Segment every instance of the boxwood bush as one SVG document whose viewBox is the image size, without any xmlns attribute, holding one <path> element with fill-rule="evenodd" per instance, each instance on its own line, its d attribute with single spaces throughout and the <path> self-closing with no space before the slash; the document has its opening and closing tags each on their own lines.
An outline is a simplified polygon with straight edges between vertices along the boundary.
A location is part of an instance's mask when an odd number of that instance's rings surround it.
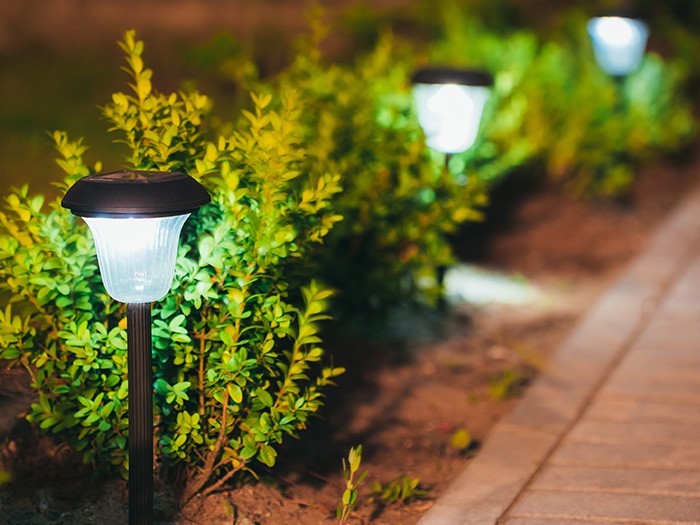
<svg viewBox="0 0 700 525">
<path fill-rule="evenodd" d="M 302 269 L 339 217 L 330 204 L 338 188 L 337 177 L 318 171 L 311 174 L 305 168 L 308 153 L 299 136 L 301 108 L 294 93 L 282 90 L 278 102 L 269 95 L 252 95 L 253 107 L 232 133 L 208 139 L 206 125 L 211 101 L 197 92 L 159 93 L 151 85 L 151 72 L 142 61 L 143 44 L 129 31 L 121 43 L 132 79 L 130 93 L 116 93 L 101 112 L 128 147 L 127 168 L 184 171 L 199 179 L 212 195 L 213 202 L 192 216 L 183 229 L 172 292 L 153 307 L 153 341 L 156 407 L 155 428 L 159 465 L 186 482 L 183 499 L 211 491 L 240 472 L 253 471 L 257 462 L 270 466 L 276 461 L 276 448 L 286 436 L 297 436 L 321 406 L 324 390 L 342 370 L 319 365 L 325 353 L 318 334 L 319 322 L 325 319 L 330 291 L 313 282 Z M 86 462 L 125 474 L 128 468 L 125 307 L 108 298 L 99 276 L 92 239 L 83 223 L 53 201 L 48 207 L 25 187 L 8 194 L 0 220 L 0 291 L 4 303 L 0 315 L 0 360 L 27 370 L 38 396 L 27 418 L 43 429 L 76 446 Z M 81 140 L 70 141 L 64 131 L 53 134 L 66 178 L 60 185 L 64 190 L 78 178 L 102 168 L 85 162 L 86 147 Z"/>
</svg>

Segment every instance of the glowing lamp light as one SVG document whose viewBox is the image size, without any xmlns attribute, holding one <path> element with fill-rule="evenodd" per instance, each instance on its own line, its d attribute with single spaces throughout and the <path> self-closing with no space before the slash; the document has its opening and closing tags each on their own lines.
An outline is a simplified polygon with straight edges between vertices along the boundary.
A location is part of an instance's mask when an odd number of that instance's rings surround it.
<svg viewBox="0 0 700 525">
<path fill-rule="evenodd" d="M 127 218 L 83 217 L 92 233 L 95 242 L 101 274 L 108 294 L 117 301 L 128 303 L 144 303 L 161 300 L 167 293 L 173 280 L 178 238 L 183 225 L 190 213 L 171 217 L 147 218 Z"/>
<path fill-rule="evenodd" d="M 86 176 L 76 182 L 66 193 L 61 204 L 74 214 L 83 218 L 91 230 L 95 243 L 100 271 L 107 293 L 116 300 L 127 303 L 129 437 L 129 525 L 151 525 L 153 521 L 153 390 L 152 371 L 151 302 L 162 299 L 171 287 L 175 266 L 179 235 L 189 215 L 212 200 L 206 190 L 194 179 L 182 173 L 126 170 Z"/>
<path fill-rule="evenodd" d="M 434 67 L 418 70 L 412 75 L 413 94 L 417 110 L 419 122 L 426 136 L 426 142 L 429 147 L 442 153 L 451 154 L 462 152 L 470 148 L 476 141 L 484 108 L 489 96 L 493 80 L 488 73 L 481 71 Z"/>
<path fill-rule="evenodd" d="M 95 243 L 101 275 L 108 294 L 116 300 L 125 303 L 148 303 L 162 299 L 170 289 L 174 272 L 179 234 L 189 214 L 210 201 L 209 195 L 197 181 L 185 174 L 141 171 L 120 171 L 86 176 L 75 183 L 65 195 L 62 205 L 84 219 L 92 233 Z"/>
<path fill-rule="evenodd" d="M 630 74 L 638 68 L 642 61 L 649 32 L 645 23 L 637 19 L 618 16 L 605 16 L 591 19 L 586 26 L 593 45 L 594 53 L 598 65 L 607 73 L 614 76 L 624 76 Z"/>
</svg>

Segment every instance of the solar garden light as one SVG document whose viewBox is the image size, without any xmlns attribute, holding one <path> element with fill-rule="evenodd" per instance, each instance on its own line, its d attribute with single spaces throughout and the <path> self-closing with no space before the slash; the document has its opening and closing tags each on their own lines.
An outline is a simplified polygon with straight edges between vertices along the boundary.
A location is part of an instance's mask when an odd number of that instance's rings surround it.
<svg viewBox="0 0 700 525">
<path fill-rule="evenodd" d="M 638 68 L 642 61 L 649 32 L 647 25 L 639 19 L 625 16 L 603 16 L 592 18 L 587 25 L 587 30 L 592 42 L 595 58 L 600 68 L 611 76 L 621 78 L 633 72 Z"/>
<path fill-rule="evenodd" d="M 152 372 L 151 302 L 160 300 L 167 294 L 172 284 L 180 232 L 189 215 L 212 200 L 206 190 L 194 179 L 182 173 L 126 170 L 87 176 L 77 181 L 66 193 L 61 204 L 88 224 L 94 239 L 100 271 L 107 293 L 116 300 L 127 304 L 129 436 L 129 525 L 147 525 L 153 522 L 153 395 Z"/>
<path fill-rule="evenodd" d="M 445 161 L 446 166 L 452 154 L 465 151 L 475 144 L 485 104 L 488 99 L 493 81 L 492 77 L 484 71 L 439 67 L 431 67 L 418 70 L 412 74 L 413 94 L 417 109 L 419 122 L 426 136 L 426 142 L 429 147 L 446 155 Z"/>
</svg>

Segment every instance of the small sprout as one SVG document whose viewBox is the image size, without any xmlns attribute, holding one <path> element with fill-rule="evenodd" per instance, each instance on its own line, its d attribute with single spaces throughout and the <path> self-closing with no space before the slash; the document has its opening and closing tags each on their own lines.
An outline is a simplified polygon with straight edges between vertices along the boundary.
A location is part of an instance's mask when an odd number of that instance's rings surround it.
<svg viewBox="0 0 700 525">
<path fill-rule="evenodd" d="M 12 480 L 12 474 L 9 470 L 1 469 L 0 470 L 0 486 L 6 484 L 10 483 Z"/>
<path fill-rule="evenodd" d="M 378 482 L 373 483 L 371 486 L 372 500 L 377 499 L 381 501 L 385 504 L 397 504 L 402 505 L 411 500 L 424 498 L 428 496 L 428 491 L 420 488 L 420 478 L 411 478 L 405 474 L 402 475 L 388 482 L 384 485 Z"/>
<path fill-rule="evenodd" d="M 473 441 L 471 436 L 469 432 L 466 428 L 460 428 L 453 433 L 450 439 L 450 445 L 455 449 L 460 452 L 464 452 L 472 445 Z"/>
<path fill-rule="evenodd" d="M 521 394 L 522 388 L 528 379 L 522 373 L 516 370 L 506 370 L 489 381 L 489 397 L 494 400 L 503 400 L 515 397 Z"/>
<path fill-rule="evenodd" d="M 362 472 L 356 480 L 355 476 L 359 470 L 361 462 L 362 446 L 358 446 L 350 449 L 347 461 L 343 458 L 343 474 L 346 487 L 338 504 L 336 511 L 336 517 L 339 521 L 341 525 L 347 524 L 350 515 L 357 502 L 358 490 L 359 486 L 367 475 L 367 471 Z"/>
<path fill-rule="evenodd" d="M 226 500 L 223 503 L 223 509 L 225 516 L 230 517 L 234 517 L 235 515 L 235 509 L 231 503 L 230 501 Z"/>
</svg>

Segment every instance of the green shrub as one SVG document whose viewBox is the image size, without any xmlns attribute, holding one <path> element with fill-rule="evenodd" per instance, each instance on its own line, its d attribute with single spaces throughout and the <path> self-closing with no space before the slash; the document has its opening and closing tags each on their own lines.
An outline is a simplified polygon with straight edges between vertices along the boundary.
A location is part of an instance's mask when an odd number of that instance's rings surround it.
<svg viewBox="0 0 700 525">
<path fill-rule="evenodd" d="M 427 149 L 413 106 L 409 79 L 415 65 L 412 54 L 394 43 L 390 35 L 382 35 L 370 51 L 349 64 L 326 63 L 321 52 L 322 42 L 330 30 L 319 19 L 311 17 L 310 36 L 298 43 L 298 52 L 292 64 L 276 77 L 255 83 L 249 75 L 243 82 L 256 84 L 255 90 L 273 94 L 283 91 L 296 93 L 303 108 L 301 139 L 308 154 L 303 165 L 311 174 L 336 173 L 343 190 L 334 196 L 333 207 L 345 219 L 333 228 L 315 259 L 314 273 L 337 292 L 333 302 L 333 314 L 344 321 L 381 330 L 388 316 L 397 305 L 434 305 L 442 292 L 438 274 L 443 267 L 454 260 L 449 238 L 464 221 L 479 220 L 487 199 L 480 169 L 494 176 L 504 165 L 503 159 L 495 155 L 467 172 L 464 160 L 453 159 L 451 173 L 444 169 L 444 157 Z M 230 53 L 222 52 L 207 68 L 217 72 L 224 81 L 242 81 L 237 71 L 254 71 L 233 45 Z M 205 48 L 218 49 L 219 37 Z"/>
<path fill-rule="evenodd" d="M 433 303 L 440 293 L 437 270 L 453 260 L 449 237 L 464 220 L 478 220 L 486 199 L 480 179 L 476 176 L 454 175 L 443 169 L 443 157 L 433 154 L 426 148 L 422 131 L 412 110 L 409 80 L 411 62 L 394 47 L 391 37 L 384 37 L 373 51 L 352 65 L 324 64 L 315 45 L 302 49 L 294 63 L 277 81 L 280 89 L 297 91 L 304 107 L 304 142 L 309 152 L 306 167 L 314 173 L 339 173 L 343 191 L 334 197 L 334 206 L 345 219 L 329 234 L 323 253 L 319 254 L 318 270 L 323 279 L 338 291 L 337 309 L 347 319 L 378 322 L 399 303 Z"/>
<path fill-rule="evenodd" d="M 162 464 L 185 475 L 184 499 L 211 491 L 238 473 L 255 469 L 255 460 L 272 467 L 278 446 L 287 435 L 296 436 L 322 404 L 323 390 L 342 369 L 319 366 L 323 353 L 317 325 L 324 318 L 330 292 L 314 283 L 303 270 L 315 244 L 320 243 L 338 218 L 330 203 L 338 189 L 337 178 L 317 171 L 311 176 L 304 168 L 307 152 L 300 140 L 300 105 L 292 92 L 282 90 L 273 112 L 271 96 L 253 96 L 253 109 L 233 133 L 208 140 L 205 133 L 210 101 L 198 92 L 160 94 L 151 87 L 151 72 L 142 65 L 143 44 L 129 31 L 122 43 L 132 80 L 132 93 L 116 93 L 101 111 L 128 146 L 130 168 L 185 171 L 201 180 L 214 200 L 189 219 L 183 230 L 172 292 L 153 308 L 153 335 L 157 452 Z M 39 396 L 28 417 L 34 423 L 81 449 L 85 461 L 123 473 L 128 469 L 125 307 L 109 299 L 99 277 L 93 244 L 84 224 L 54 202 L 47 211 L 41 196 L 32 197 L 25 186 L 6 197 L 6 212 L 0 214 L 0 289 L 5 305 L 0 316 L 0 357 L 13 366 L 25 367 Z M 85 146 L 58 131 L 53 134 L 66 175 L 63 190 L 80 177 L 102 168 L 84 163 Z"/>
</svg>

